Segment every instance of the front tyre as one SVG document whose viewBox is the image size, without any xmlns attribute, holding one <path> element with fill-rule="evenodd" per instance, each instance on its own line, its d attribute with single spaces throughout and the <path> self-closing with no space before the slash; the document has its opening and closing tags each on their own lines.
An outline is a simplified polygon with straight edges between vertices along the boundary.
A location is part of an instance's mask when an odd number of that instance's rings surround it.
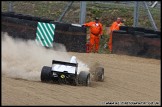
<svg viewBox="0 0 162 107">
<path fill-rule="evenodd" d="M 95 71 L 95 80 L 98 81 L 104 81 L 104 68 L 102 67 L 97 67 Z"/>
</svg>

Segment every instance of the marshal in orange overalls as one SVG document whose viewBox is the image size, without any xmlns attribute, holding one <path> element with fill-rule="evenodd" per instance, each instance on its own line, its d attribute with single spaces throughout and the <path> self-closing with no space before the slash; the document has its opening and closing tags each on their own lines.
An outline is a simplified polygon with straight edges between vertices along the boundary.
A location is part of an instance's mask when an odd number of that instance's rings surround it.
<svg viewBox="0 0 162 107">
<path fill-rule="evenodd" d="M 91 53 L 95 45 L 95 52 L 98 52 L 99 48 L 100 36 L 101 36 L 103 32 L 103 28 L 101 23 L 100 23 L 98 19 L 97 20 L 93 22 L 94 21 L 87 23 L 83 24 L 84 26 L 89 27 L 90 27 L 90 41 L 89 50 Z"/>
<path fill-rule="evenodd" d="M 119 30 L 119 26 L 121 26 L 122 22 L 121 24 L 121 19 L 120 18 L 116 18 L 118 19 L 114 22 L 112 24 L 109 31 L 110 38 L 109 36 L 108 47 L 111 54 L 112 51 L 112 32 L 115 30 Z"/>
</svg>

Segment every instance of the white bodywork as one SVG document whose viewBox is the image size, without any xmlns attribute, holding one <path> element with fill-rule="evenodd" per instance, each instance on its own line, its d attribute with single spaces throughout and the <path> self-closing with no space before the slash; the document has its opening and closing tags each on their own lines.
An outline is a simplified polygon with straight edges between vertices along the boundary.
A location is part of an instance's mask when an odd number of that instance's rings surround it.
<svg viewBox="0 0 162 107">
<path fill-rule="evenodd" d="M 76 67 L 63 65 L 59 64 L 54 64 L 52 67 L 52 71 L 57 71 L 61 72 L 66 71 L 69 73 L 74 73 L 75 75 L 75 71 L 77 68 Z M 76 57 L 75 56 L 71 56 L 73 57 L 71 58 L 70 63 L 77 63 Z"/>
</svg>

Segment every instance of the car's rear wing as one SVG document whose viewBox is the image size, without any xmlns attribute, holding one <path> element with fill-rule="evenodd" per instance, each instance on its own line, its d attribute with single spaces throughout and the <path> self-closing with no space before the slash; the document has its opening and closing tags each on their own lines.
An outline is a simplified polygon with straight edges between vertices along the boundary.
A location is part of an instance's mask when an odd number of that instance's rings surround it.
<svg viewBox="0 0 162 107">
<path fill-rule="evenodd" d="M 78 63 L 73 63 L 61 61 L 52 60 L 52 64 L 58 64 L 65 65 L 69 66 L 78 67 Z"/>
<path fill-rule="evenodd" d="M 77 75 L 77 73 L 78 63 L 73 63 L 61 61 L 52 60 L 52 64 L 57 64 L 69 66 L 76 67 L 75 70 L 75 75 Z"/>
</svg>

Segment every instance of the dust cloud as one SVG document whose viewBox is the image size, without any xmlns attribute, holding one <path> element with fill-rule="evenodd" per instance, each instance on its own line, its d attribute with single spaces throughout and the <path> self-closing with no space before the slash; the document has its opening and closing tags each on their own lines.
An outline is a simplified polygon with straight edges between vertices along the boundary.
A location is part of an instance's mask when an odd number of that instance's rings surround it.
<svg viewBox="0 0 162 107">
<path fill-rule="evenodd" d="M 70 61 L 71 55 L 68 54 L 66 50 L 65 46 L 57 44 L 57 46 L 60 48 L 54 49 L 47 49 L 41 46 L 37 45 L 35 41 L 34 40 L 30 40 L 26 41 L 21 39 L 15 38 L 14 39 L 6 33 L 1 33 L 2 43 L 2 66 L 2 75 L 9 77 L 21 79 L 36 81 L 40 81 L 40 76 L 42 67 L 45 66 L 51 66 L 52 64 L 52 60 L 66 61 Z M 78 67 L 79 71 L 82 70 L 89 70 L 88 66 L 81 61 L 80 61 L 77 59 L 79 65 L 83 66 L 82 67 Z"/>
</svg>

